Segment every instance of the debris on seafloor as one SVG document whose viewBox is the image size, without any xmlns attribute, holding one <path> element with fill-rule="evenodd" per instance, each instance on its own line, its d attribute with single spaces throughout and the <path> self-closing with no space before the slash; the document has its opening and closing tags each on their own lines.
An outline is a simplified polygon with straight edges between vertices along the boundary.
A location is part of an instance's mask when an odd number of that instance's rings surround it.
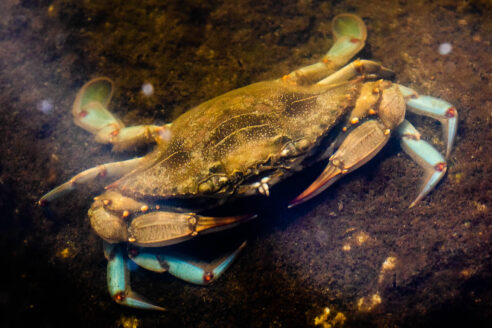
<svg viewBox="0 0 492 328">
<path fill-rule="evenodd" d="M 325 307 L 320 315 L 315 317 L 314 322 L 315 326 L 321 326 L 324 328 L 332 328 L 343 327 L 347 318 L 346 317 L 342 312 L 337 312 L 337 314 L 333 316 L 334 315 L 330 316 L 331 312 L 329 308 L 330 307 Z"/>
<path fill-rule="evenodd" d="M 127 317 L 125 316 L 121 316 L 117 322 L 116 321 L 117 327 L 128 328 L 138 328 L 140 325 L 140 320 L 134 316 Z"/>
<path fill-rule="evenodd" d="M 382 301 L 381 297 L 378 292 L 377 292 L 372 295 L 360 298 L 357 303 L 357 307 L 360 312 L 368 312 L 372 311 L 375 307 L 382 303 Z"/>
</svg>

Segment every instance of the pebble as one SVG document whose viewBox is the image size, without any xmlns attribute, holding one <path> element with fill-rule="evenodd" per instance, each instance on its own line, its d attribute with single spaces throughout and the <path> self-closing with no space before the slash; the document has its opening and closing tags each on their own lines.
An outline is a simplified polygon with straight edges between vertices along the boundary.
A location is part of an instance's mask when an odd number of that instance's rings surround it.
<svg viewBox="0 0 492 328">
<path fill-rule="evenodd" d="M 458 24 L 461 26 L 465 26 L 467 25 L 467 21 L 464 19 L 460 19 L 459 21 L 458 19 Z"/>
</svg>

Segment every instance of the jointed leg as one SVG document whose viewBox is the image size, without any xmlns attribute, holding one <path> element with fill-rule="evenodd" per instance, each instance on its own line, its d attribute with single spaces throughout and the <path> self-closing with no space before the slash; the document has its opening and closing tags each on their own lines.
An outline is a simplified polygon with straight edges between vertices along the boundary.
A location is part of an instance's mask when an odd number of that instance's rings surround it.
<svg viewBox="0 0 492 328">
<path fill-rule="evenodd" d="M 341 144 L 339 148 L 331 158 L 329 163 L 318 179 L 313 182 L 308 188 L 289 204 L 289 207 L 302 203 L 318 194 L 324 190 L 344 174 L 356 169 L 373 157 L 386 142 L 389 136 L 390 130 L 378 125 L 377 121 L 367 121 L 352 131 Z M 447 166 L 445 158 L 432 146 L 420 138 L 420 133 L 405 119 L 398 127 L 398 132 L 401 138 L 402 149 L 411 156 L 424 170 L 424 184 L 419 194 L 409 207 L 412 207 L 433 189 L 445 174 Z M 435 118 L 442 122 L 446 143 L 446 157 L 450 155 L 457 128 L 457 110 L 450 104 L 440 99 L 427 96 L 418 96 L 416 92 L 406 87 L 398 85 L 406 103 L 413 112 Z M 347 67 L 347 72 L 351 71 Z"/>
<path fill-rule="evenodd" d="M 347 62 L 364 47 L 367 34 L 366 28 L 364 23 L 358 16 L 350 14 L 342 14 L 335 17 L 332 22 L 332 29 L 334 37 L 334 44 L 321 61 L 315 64 L 298 69 L 283 77 L 282 80 L 294 84 L 309 84 L 315 82 L 332 73 Z"/>
<path fill-rule="evenodd" d="M 177 277 L 191 283 L 201 285 L 208 285 L 220 277 L 231 264 L 240 252 L 245 246 L 247 242 L 243 242 L 236 250 L 212 261 L 207 261 L 196 259 L 186 255 L 178 253 L 170 253 L 168 250 L 160 248 L 153 249 L 130 246 L 128 252 L 129 259 L 125 254 L 125 247 L 120 244 L 111 244 L 104 241 L 104 252 L 108 261 L 107 274 L 107 282 L 109 292 L 113 300 L 120 304 L 131 307 L 149 310 L 164 310 L 166 309 L 155 305 L 146 300 L 131 289 L 130 280 L 130 273 L 128 267 L 129 260 L 146 269 L 157 272 L 163 272 L 167 271 Z"/>
<path fill-rule="evenodd" d="M 348 81 L 358 76 L 360 76 L 365 79 L 366 78 L 373 78 L 392 79 L 394 76 L 394 72 L 390 70 L 378 63 L 370 60 L 360 60 L 358 59 L 347 65 L 325 78 L 315 84 L 321 86 L 326 85 L 330 85 L 343 82 Z"/>
<path fill-rule="evenodd" d="M 398 85 L 402 93 L 406 99 L 406 102 L 409 107 L 409 110 L 417 114 L 431 117 L 440 121 L 442 125 L 444 137 L 446 145 L 446 158 L 449 157 L 457 130 L 458 116 L 456 108 L 451 104 L 443 100 L 429 96 L 421 96 L 413 90 L 407 87 L 400 85 Z"/>
<path fill-rule="evenodd" d="M 420 96 L 414 90 L 398 84 L 400 90 L 405 97 L 409 110 L 417 114 L 435 118 L 441 122 L 446 146 L 446 156 L 444 157 L 432 146 L 420 138 L 418 131 L 406 120 L 402 123 L 398 129 L 399 134 L 401 138 L 402 149 L 424 169 L 424 181 L 423 186 L 419 194 L 409 207 L 412 207 L 434 188 L 436 184 L 440 181 L 445 174 L 447 168 L 447 164 L 445 158 L 449 157 L 457 130 L 458 114 L 456 108 L 446 101 L 430 96 Z"/>
<path fill-rule="evenodd" d="M 128 259 L 126 256 L 122 245 L 116 244 L 110 244 L 104 241 L 104 252 L 108 261 L 107 272 L 107 279 L 108 289 L 112 299 L 118 303 L 126 306 L 148 310 L 166 310 L 163 308 L 152 304 L 144 299 L 139 295 L 132 291 L 130 284 L 130 273 L 127 266 Z"/>
<path fill-rule="evenodd" d="M 422 188 L 417 197 L 411 204 L 409 207 L 413 207 L 417 203 L 434 188 L 436 184 L 440 181 L 445 174 L 447 167 L 446 161 L 440 153 L 432 146 L 424 140 L 420 139 L 420 135 L 413 125 L 406 120 L 398 127 L 398 132 L 401 137 L 401 145 L 404 151 L 420 166 L 424 169 L 424 179 Z"/>
<path fill-rule="evenodd" d="M 156 142 L 165 142 L 169 137 L 168 125 L 161 126 L 147 125 L 127 127 L 110 112 L 106 110 L 112 95 L 113 84 L 110 79 L 102 77 L 94 79 L 86 83 L 78 93 L 72 109 L 75 123 L 79 126 L 95 135 L 95 141 L 102 143 L 109 143 L 113 145 L 113 150 L 118 151 L 128 149 L 133 149 L 141 145 Z"/>
<path fill-rule="evenodd" d="M 247 242 L 243 242 L 238 248 L 231 252 L 211 261 L 195 258 L 181 253 L 171 252 L 167 249 L 159 248 L 144 248 L 132 246 L 129 249 L 129 257 L 140 266 L 146 269 L 157 272 L 162 272 L 167 271 L 171 274 L 187 282 L 199 285 L 206 285 L 211 283 L 220 277 L 225 270 L 230 266 L 239 253 L 245 246 Z"/>
<path fill-rule="evenodd" d="M 117 178 L 131 171 L 138 166 L 138 164 L 142 161 L 143 157 L 123 161 L 104 164 L 91 168 L 80 173 L 75 176 L 68 181 L 45 194 L 38 202 L 41 205 L 67 193 L 75 188 L 77 184 L 86 184 L 93 181 L 98 178 L 102 177 Z"/>
</svg>

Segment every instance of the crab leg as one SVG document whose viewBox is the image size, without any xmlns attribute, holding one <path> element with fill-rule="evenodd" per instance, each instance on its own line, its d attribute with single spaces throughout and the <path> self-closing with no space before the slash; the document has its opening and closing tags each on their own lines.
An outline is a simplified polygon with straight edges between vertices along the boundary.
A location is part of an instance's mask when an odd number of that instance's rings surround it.
<svg viewBox="0 0 492 328">
<path fill-rule="evenodd" d="M 420 201 L 423 197 L 429 193 L 442 178 L 444 176 L 447 169 L 447 165 L 445 160 L 441 154 L 432 146 L 428 143 L 420 138 L 420 134 L 411 123 L 406 120 L 398 127 L 398 132 L 401 137 L 401 145 L 404 151 L 420 166 L 424 169 L 424 181 L 422 189 L 415 200 L 411 203 L 410 208 Z"/>
<path fill-rule="evenodd" d="M 131 171 L 142 161 L 143 157 L 128 160 L 103 164 L 86 170 L 73 177 L 68 181 L 58 186 L 44 195 L 37 203 L 41 206 L 54 199 L 67 193 L 75 188 L 77 184 L 86 184 L 100 177 L 105 177 L 114 178 L 119 177 Z"/>
<path fill-rule="evenodd" d="M 409 110 L 417 114 L 431 117 L 440 121 L 442 125 L 444 137 L 446 145 L 446 158 L 449 157 L 456 134 L 457 131 L 458 115 L 456 108 L 451 104 L 443 100 L 429 96 L 419 96 L 416 91 L 402 85 L 397 85 L 406 99 L 406 102 L 409 107 Z"/>
<path fill-rule="evenodd" d="M 104 241 L 104 251 L 105 255 L 108 260 L 107 273 L 107 279 L 108 289 L 111 296 L 117 303 L 131 307 L 149 310 L 165 310 L 164 308 L 151 304 L 136 293 L 132 291 L 130 284 L 130 274 L 127 265 L 128 260 L 124 253 L 123 247 L 118 244 L 110 244 Z"/>
<path fill-rule="evenodd" d="M 357 59 L 345 66 L 339 70 L 320 81 L 316 83 L 316 85 L 325 86 L 331 85 L 339 83 L 350 80 L 356 77 L 356 76 L 381 78 L 386 79 L 392 79 L 394 76 L 394 72 L 378 63 L 374 61 L 368 60 L 361 60 Z"/>
<path fill-rule="evenodd" d="M 320 62 L 298 69 L 283 77 L 282 80 L 295 84 L 301 83 L 308 81 L 317 81 L 343 65 L 364 47 L 367 34 L 366 26 L 362 20 L 358 16 L 350 14 L 342 14 L 335 17 L 332 22 L 332 30 L 334 38 L 334 43 L 330 49 L 325 55 Z"/>
<path fill-rule="evenodd" d="M 383 124 L 375 120 L 369 120 L 356 128 L 347 136 L 338 149 L 330 158 L 328 165 L 318 178 L 302 193 L 289 203 L 289 208 L 300 204 L 312 198 L 322 192 L 342 176 L 358 168 L 375 156 L 388 140 L 390 135 L 390 130 L 385 128 Z"/>
<path fill-rule="evenodd" d="M 211 283 L 220 277 L 231 264 L 240 252 L 245 246 L 247 242 L 243 242 L 236 250 L 219 258 L 212 261 L 204 261 L 176 252 L 172 253 L 164 249 L 156 249 L 136 247 L 129 248 L 129 257 L 140 266 L 146 269 L 157 272 L 162 272 L 167 271 L 171 274 L 187 282 L 199 285 L 206 285 Z"/>
<path fill-rule="evenodd" d="M 72 110 L 75 124 L 95 135 L 95 140 L 100 143 L 109 143 L 113 145 L 113 150 L 118 151 L 135 148 L 141 145 L 156 142 L 165 142 L 170 138 L 168 125 L 160 126 L 150 125 L 146 125 L 127 127 L 110 112 L 106 109 L 112 96 L 113 88 L 113 83 L 109 78 L 101 77 L 87 82 L 78 93 L 73 105 Z"/>
</svg>

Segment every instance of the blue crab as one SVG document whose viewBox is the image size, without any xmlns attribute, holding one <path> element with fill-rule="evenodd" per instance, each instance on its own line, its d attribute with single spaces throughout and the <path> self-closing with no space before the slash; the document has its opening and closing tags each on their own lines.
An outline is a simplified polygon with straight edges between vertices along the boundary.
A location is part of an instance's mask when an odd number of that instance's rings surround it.
<svg viewBox="0 0 492 328">
<path fill-rule="evenodd" d="M 161 126 L 149 125 L 126 127 L 107 110 L 112 94 L 112 82 L 107 78 L 97 78 L 84 85 L 77 95 L 73 107 L 74 120 L 77 125 L 94 134 L 97 142 L 112 144 L 115 150 L 130 149 L 143 144 L 156 143 L 156 148 L 146 156 L 119 162 L 108 163 L 86 170 L 44 195 L 38 203 L 44 204 L 82 184 L 86 184 L 103 176 L 119 180 L 106 187 L 106 191 L 95 199 L 88 213 L 92 228 L 104 241 L 104 251 L 108 261 L 107 275 L 109 292 L 116 302 L 131 307 L 160 310 L 164 309 L 146 300 L 131 290 L 127 263 L 131 261 L 144 268 L 159 272 L 166 271 L 188 282 L 204 285 L 216 280 L 231 263 L 245 244 L 215 260 L 207 262 L 168 250 L 169 246 L 205 233 L 226 229 L 253 218 L 254 214 L 219 216 L 204 216 L 204 210 L 221 206 L 239 198 L 268 197 L 272 186 L 320 161 L 326 162 L 326 168 L 309 187 L 289 203 L 289 207 L 298 205 L 317 195 L 338 179 L 369 161 L 386 143 L 393 132 L 400 137 L 402 149 L 421 166 L 425 172 L 423 186 L 410 208 L 429 193 L 446 173 L 446 159 L 450 154 L 457 127 L 457 110 L 448 102 L 428 96 L 421 96 L 410 88 L 391 82 L 394 72 L 373 61 L 359 59 L 345 65 L 366 43 L 366 27 L 360 18 L 351 14 L 340 14 L 333 19 L 334 44 L 321 61 L 294 71 L 276 80 L 260 82 L 226 93 L 187 111 L 172 123 Z M 445 156 L 421 138 L 416 129 L 404 118 L 407 110 L 437 119 L 442 123 L 446 147 Z"/>
</svg>

